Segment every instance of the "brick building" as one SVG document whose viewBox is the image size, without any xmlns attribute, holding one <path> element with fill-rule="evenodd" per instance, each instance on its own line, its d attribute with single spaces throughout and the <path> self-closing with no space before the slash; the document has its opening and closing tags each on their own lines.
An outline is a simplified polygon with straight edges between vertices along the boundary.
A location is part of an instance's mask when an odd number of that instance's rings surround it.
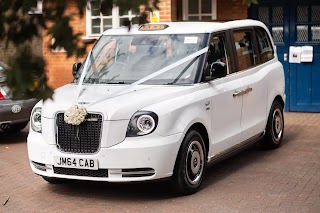
<svg viewBox="0 0 320 213">
<path fill-rule="evenodd" d="M 320 62 L 320 0 L 259 0 L 259 5 L 254 5 L 249 8 L 242 4 L 242 0 L 160 0 L 160 22 L 181 21 L 224 21 L 249 18 L 259 20 L 265 23 L 269 30 L 277 47 L 278 58 L 284 67 L 286 84 L 286 111 L 320 112 L 320 74 L 319 70 Z M 101 16 L 98 5 L 96 0 L 90 0 L 90 4 L 83 18 L 73 18 L 72 25 L 77 34 L 79 31 L 83 35 L 82 40 L 97 40 L 103 31 L 112 28 L 119 27 L 124 18 L 132 18 L 136 16 L 132 11 L 124 11 L 120 8 L 114 7 L 110 16 Z M 42 54 L 47 64 L 47 72 L 49 79 L 49 86 L 55 89 L 70 82 L 73 79 L 71 70 L 74 63 L 78 61 L 83 61 L 84 58 L 66 57 L 66 53 L 62 50 L 53 50 L 48 47 L 52 42 L 51 38 L 47 36 L 47 32 L 43 30 L 43 38 L 34 41 L 33 50 L 38 55 Z M 313 57 L 312 61 L 297 63 L 290 63 L 289 60 L 291 54 L 290 50 L 290 46 L 312 48 L 313 53 Z M 16 50 L 10 46 L 4 51 L 0 52 L 0 60 L 6 62 L 9 56 L 15 54 Z M 67 12 L 70 13 L 76 10 L 76 0 L 67 0 L 68 7 Z M 5 42 L 0 42 L 0 48 L 4 49 Z"/>
<path fill-rule="evenodd" d="M 247 7 L 242 4 L 242 0 L 161 0 L 159 6 L 160 22 L 183 21 L 222 21 L 247 18 Z M 72 25 L 75 31 L 83 33 L 83 39 L 97 39 L 102 32 L 110 28 L 119 27 L 123 18 L 132 18 L 137 15 L 130 11 L 122 11 L 121 8 L 114 7 L 112 11 L 112 16 L 102 16 L 99 12 L 98 5 L 92 0 L 91 4 L 85 15 L 82 19 L 76 18 L 73 20 Z M 71 71 L 73 63 L 77 61 L 83 61 L 83 58 L 78 58 L 73 57 L 67 58 L 65 52 L 62 50 L 53 50 L 49 48 L 49 44 L 51 44 L 51 38 L 47 37 L 45 31 L 43 31 L 43 36 L 42 51 L 44 59 L 47 63 L 47 71 L 49 78 L 49 84 L 52 88 L 56 88 L 68 83 L 73 79 Z M 76 5 L 76 0 L 68 0 L 68 13 L 77 10 Z"/>
<path fill-rule="evenodd" d="M 9 41 L 8 45 L 6 39 L 3 40 L 0 40 L 0 49 L 3 51 L 0 51 L 0 61 L 4 62 L 7 65 L 10 57 L 15 55 L 17 51 L 16 47 L 11 43 Z M 42 36 L 39 36 L 39 38 L 33 38 L 30 44 L 32 47 L 36 47 L 31 50 L 33 53 L 34 54 L 38 56 L 42 56 L 42 48 L 41 48 L 43 40 L 42 41 Z M 31 16 L 37 16 L 42 14 L 42 0 L 38 0 L 37 7 L 35 8 L 33 8 L 27 13 Z M 38 33 L 41 34 L 42 29 L 40 26 L 38 29 Z"/>
</svg>

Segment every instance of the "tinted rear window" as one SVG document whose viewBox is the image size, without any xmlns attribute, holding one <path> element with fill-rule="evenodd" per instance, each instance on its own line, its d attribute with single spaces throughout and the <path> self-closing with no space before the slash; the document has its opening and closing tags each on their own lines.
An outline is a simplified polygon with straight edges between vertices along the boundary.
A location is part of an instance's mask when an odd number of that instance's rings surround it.
<svg viewBox="0 0 320 213">
<path fill-rule="evenodd" d="M 259 27 L 257 28 L 255 28 L 258 45 L 259 52 L 258 54 L 260 58 L 260 63 L 264 63 L 274 58 L 274 51 L 268 34 L 263 28 Z"/>
</svg>

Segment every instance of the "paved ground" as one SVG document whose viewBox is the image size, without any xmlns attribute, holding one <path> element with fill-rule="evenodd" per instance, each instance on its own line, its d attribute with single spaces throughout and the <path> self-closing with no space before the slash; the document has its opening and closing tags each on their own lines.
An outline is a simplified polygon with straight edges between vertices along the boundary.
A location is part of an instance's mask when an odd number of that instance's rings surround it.
<svg viewBox="0 0 320 213">
<path fill-rule="evenodd" d="M 262 151 L 257 147 L 253 147 L 231 158 L 209 168 L 201 191 L 191 196 L 179 197 L 170 194 L 166 183 L 112 184 L 108 183 L 74 182 L 67 185 L 52 185 L 47 183 L 40 177 L 32 173 L 28 164 L 26 144 L 27 131 L 11 136 L 0 135 L 0 212 L 146 212 L 256 212 L 320 212 L 320 114 L 286 113 L 285 118 L 285 135 L 284 142 L 281 148 L 271 151 Z M 8 202 L 3 207 L 3 202 L 7 199 L 10 195 Z"/>
</svg>

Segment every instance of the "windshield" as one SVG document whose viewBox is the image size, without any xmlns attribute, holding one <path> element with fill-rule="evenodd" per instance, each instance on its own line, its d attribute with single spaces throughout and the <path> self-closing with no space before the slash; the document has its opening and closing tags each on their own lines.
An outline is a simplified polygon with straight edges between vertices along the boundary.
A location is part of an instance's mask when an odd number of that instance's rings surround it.
<svg viewBox="0 0 320 213">
<path fill-rule="evenodd" d="M 161 35 L 152 35 L 134 35 L 102 36 L 93 49 L 92 54 L 87 57 L 85 63 L 88 61 L 88 68 L 83 83 L 98 84 L 129 84 L 141 79 L 190 55 L 207 46 L 207 34 L 183 34 Z M 204 54 L 196 58 L 190 60 L 174 68 L 143 83 L 144 84 L 191 84 L 195 83 L 199 62 L 204 56 Z M 75 77 L 74 84 L 78 82 L 85 66 L 82 66 Z"/>
</svg>

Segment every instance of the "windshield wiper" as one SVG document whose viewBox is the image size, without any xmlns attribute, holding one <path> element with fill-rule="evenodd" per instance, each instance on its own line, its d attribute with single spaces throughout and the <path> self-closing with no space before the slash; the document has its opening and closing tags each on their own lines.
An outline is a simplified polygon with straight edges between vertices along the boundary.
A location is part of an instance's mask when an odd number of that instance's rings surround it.
<svg viewBox="0 0 320 213">
<path fill-rule="evenodd" d="M 187 86 L 191 84 L 189 83 L 176 83 L 170 82 L 162 85 L 186 85 Z"/>
<path fill-rule="evenodd" d="M 124 81 L 120 81 L 118 82 L 110 82 L 106 84 L 125 84 L 125 82 Z"/>
<path fill-rule="evenodd" d="M 92 76 L 92 74 L 89 78 L 85 79 L 84 79 L 83 83 L 88 83 L 93 84 L 97 83 L 97 79 L 95 78 L 90 77 Z"/>
<path fill-rule="evenodd" d="M 127 84 L 123 81 L 115 82 L 104 81 L 102 81 L 98 83 L 105 84 Z"/>
</svg>

